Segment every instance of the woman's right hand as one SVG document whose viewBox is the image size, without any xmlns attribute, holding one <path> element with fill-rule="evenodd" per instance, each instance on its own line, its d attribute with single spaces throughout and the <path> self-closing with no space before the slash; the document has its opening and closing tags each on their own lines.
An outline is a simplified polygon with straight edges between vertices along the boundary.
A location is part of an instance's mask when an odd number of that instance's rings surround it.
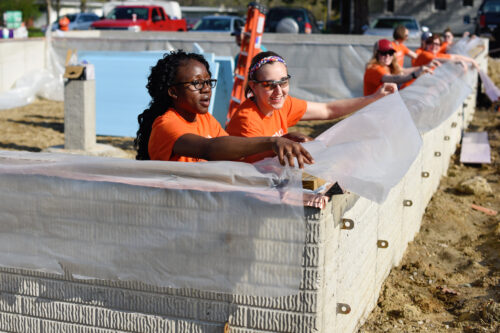
<svg viewBox="0 0 500 333">
<path fill-rule="evenodd" d="M 301 144 L 285 138 L 281 137 L 272 137 L 272 150 L 277 154 L 279 161 L 281 165 L 286 165 L 285 161 L 288 161 L 288 163 L 291 167 L 295 167 L 294 158 L 296 158 L 298 163 L 299 168 L 304 169 L 304 163 L 309 164 L 313 164 L 314 160 L 310 154 Z"/>
</svg>

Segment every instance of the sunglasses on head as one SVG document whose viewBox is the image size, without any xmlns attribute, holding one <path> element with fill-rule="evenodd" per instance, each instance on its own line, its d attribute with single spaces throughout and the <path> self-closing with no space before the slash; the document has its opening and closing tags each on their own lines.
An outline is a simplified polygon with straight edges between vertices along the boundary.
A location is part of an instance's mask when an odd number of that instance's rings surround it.
<svg viewBox="0 0 500 333">
<path fill-rule="evenodd" d="M 280 80 L 265 80 L 261 81 L 257 80 L 251 80 L 251 81 L 259 84 L 266 90 L 273 90 L 277 88 L 277 86 L 281 86 L 279 87 L 284 88 L 289 85 L 289 81 L 291 77 L 292 76 L 288 75 L 287 76 L 283 78 Z"/>
<path fill-rule="evenodd" d="M 392 55 L 390 56 L 394 55 L 395 51 L 391 50 L 387 51 L 378 51 L 379 54 L 384 56 L 387 55 Z"/>
</svg>

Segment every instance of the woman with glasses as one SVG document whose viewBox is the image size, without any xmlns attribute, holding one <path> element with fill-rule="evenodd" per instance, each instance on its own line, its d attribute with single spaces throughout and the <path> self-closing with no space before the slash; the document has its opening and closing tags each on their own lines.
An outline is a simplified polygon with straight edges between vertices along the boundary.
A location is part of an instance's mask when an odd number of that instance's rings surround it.
<svg viewBox="0 0 500 333">
<path fill-rule="evenodd" d="M 294 159 L 297 159 L 299 167 L 312 163 L 312 157 L 300 144 L 284 138 L 261 137 L 253 138 L 230 137 L 216 120 L 208 112 L 212 90 L 215 86 L 217 80 L 212 79 L 208 63 L 201 55 L 178 51 L 165 54 L 151 70 L 146 87 L 152 99 L 148 108 L 138 116 L 139 128 L 134 144 L 137 150 L 137 160 L 158 160 L 192 162 L 199 162 L 209 160 L 240 160 L 244 157 L 258 153 L 267 152 L 273 152 L 278 155 L 281 164 L 285 164 L 285 159 L 290 166 L 294 166 Z"/>
<path fill-rule="evenodd" d="M 439 52 L 440 53 L 447 53 L 448 48 L 453 44 L 453 41 L 454 37 L 452 32 L 450 28 L 446 28 L 444 31 L 443 36 L 444 36 L 444 40 L 441 45 Z"/>
<path fill-rule="evenodd" d="M 338 118 L 351 113 L 396 90 L 395 85 L 386 85 L 378 90 L 371 96 L 342 100 L 338 100 L 327 103 L 310 102 L 289 96 L 289 82 L 291 78 L 288 72 L 285 60 L 276 53 L 269 51 L 257 54 L 252 60 L 249 70 L 246 91 L 246 99 L 239 107 L 226 126 L 227 132 L 231 135 L 249 137 L 267 136 L 284 137 L 300 142 L 309 141 L 308 137 L 299 133 L 288 133 L 288 128 L 294 125 L 300 120 L 325 120 Z M 248 157 L 246 160 L 252 162 L 270 156 L 265 154 Z"/>
<path fill-rule="evenodd" d="M 440 50 L 442 46 L 441 39 L 439 34 L 434 34 L 428 38 L 425 44 L 425 48 L 419 55 L 415 61 L 415 66 L 432 65 L 431 62 L 437 59 L 440 62 L 445 62 L 449 61 L 458 62 L 462 64 L 465 69 L 467 69 L 467 64 L 471 64 L 479 71 L 479 66 L 475 60 L 469 57 L 456 54 L 441 53 Z"/>
<path fill-rule="evenodd" d="M 373 57 L 367 64 L 364 76 L 364 95 L 367 96 L 372 94 L 384 84 L 389 82 L 402 85 L 416 78 L 426 72 L 430 72 L 430 69 L 426 66 L 403 68 L 399 65 L 395 56 L 395 50 L 392 43 L 386 39 L 381 39 L 375 43 Z"/>
</svg>

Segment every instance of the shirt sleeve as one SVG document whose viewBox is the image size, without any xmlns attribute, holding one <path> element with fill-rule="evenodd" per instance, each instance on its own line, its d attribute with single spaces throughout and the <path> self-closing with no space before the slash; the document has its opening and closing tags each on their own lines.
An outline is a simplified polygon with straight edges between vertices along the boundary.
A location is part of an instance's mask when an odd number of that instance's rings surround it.
<svg viewBox="0 0 500 333">
<path fill-rule="evenodd" d="M 303 100 L 289 96 L 286 101 L 289 103 L 288 109 L 287 120 L 287 126 L 289 127 L 293 126 L 299 121 L 301 120 L 307 109 L 307 101 Z"/>
<path fill-rule="evenodd" d="M 148 150 L 151 160 L 162 160 L 167 161 L 171 159 L 173 146 L 178 139 L 183 135 L 189 132 L 185 126 L 181 122 L 176 122 L 174 118 L 166 117 L 158 118 L 154 123 L 148 145 Z"/>
</svg>

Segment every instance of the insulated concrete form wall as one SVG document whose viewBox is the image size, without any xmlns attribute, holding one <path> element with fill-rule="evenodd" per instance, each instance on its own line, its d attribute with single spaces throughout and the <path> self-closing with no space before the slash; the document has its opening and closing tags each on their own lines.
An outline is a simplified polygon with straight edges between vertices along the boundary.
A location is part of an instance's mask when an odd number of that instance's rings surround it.
<svg viewBox="0 0 500 333">
<path fill-rule="evenodd" d="M 25 74 L 33 70 L 37 70 L 45 68 L 45 41 L 41 38 L 32 38 L 24 40 L 0 39 L 0 92 L 7 91 L 11 89 L 15 82 Z"/>
<path fill-rule="evenodd" d="M 280 332 L 354 332 L 375 306 L 380 289 L 391 268 L 399 263 L 408 243 L 419 230 L 422 215 L 428 202 L 438 185 L 440 177 L 446 172 L 450 157 L 460 139 L 460 132 L 470 121 L 474 109 L 475 91 L 461 107 L 437 128 L 423 135 L 423 148 L 405 177 L 391 191 L 386 201 L 381 205 L 349 193 L 333 196 L 325 209 L 305 208 L 306 238 L 302 264 L 303 275 L 299 294 L 277 298 L 227 294 L 189 289 L 160 288 L 138 282 L 125 282 L 106 280 L 80 280 L 72 278 L 70 272 L 63 276 L 25 270 L 0 268 L 0 331 L 17 332 L 180 332 L 221 332 L 226 323 L 234 333 Z M 123 209 L 135 204 L 138 189 L 121 190 L 120 196 Z M 351 222 L 352 229 L 344 228 L 346 222 Z M 94 212 L 89 212 L 88 218 L 92 220 Z"/>
</svg>

